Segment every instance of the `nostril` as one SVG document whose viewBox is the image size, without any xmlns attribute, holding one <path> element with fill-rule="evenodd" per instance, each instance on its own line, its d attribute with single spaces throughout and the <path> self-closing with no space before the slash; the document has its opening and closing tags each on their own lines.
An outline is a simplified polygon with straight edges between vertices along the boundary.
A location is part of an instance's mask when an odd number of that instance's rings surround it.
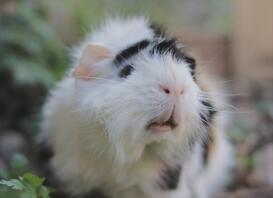
<svg viewBox="0 0 273 198">
<path fill-rule="evenodd" d="M 170 90 L 166 88 L 162 90 L 167 94 L 171 93 L 170 92 Z"/>
<path fill-rule="evenodd" d="M 181 89 L 180 92 L 181 95 L 184 94 L 184 89 Z"/>
<path fill-rule="evenodd" d="M 170 94 L 170 89 L 166 87 L 161 85 L 160 88 L 164 93 L 169 94 Z"/>
</svg>

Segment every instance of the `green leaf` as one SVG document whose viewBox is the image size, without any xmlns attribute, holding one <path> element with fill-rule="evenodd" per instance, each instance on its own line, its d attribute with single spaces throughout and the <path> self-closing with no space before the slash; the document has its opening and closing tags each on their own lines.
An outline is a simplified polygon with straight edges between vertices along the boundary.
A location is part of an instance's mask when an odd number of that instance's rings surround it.
<svg viewBox="0 0 273 198">
<path fill-rule="evenodd" d="M 43 183 L 45 179 L 46 178 L 41 178 L 37 176 L 30 173 L 27 173 L 23 175 L 23 179 L 30 183 L 35 189 L 36 189 L 43 184 Z"/>
<path fill-rule="evenodd" d="M 24 184 L 20 181 L 16 179 L 11 179 L 13 180 L 2 180 L 1 179 L 0 184 L 8 187 L 14 190 L 23 190 L 25 188 Z"/>
<path fill-rule="evenodd" d="M 51 189 L 44 186 L 41 186 L 41 187 L 38 192 L 39 197 L 44 198 L 50 198 L 49 195 L 52 190 Z"/>
<path fill-rule="evenodd" d="M 18 194 L 19 195 L 15 197 L 18 198 L 50 198 L 49 194 L 54 190 L 50 188 L 42 185 L 45 179 L 30 173 L 26 173 L 22 176 L 19 176 L 18 179 L 4 180 L 0 181 L 0 185 L 2 185 L 6 188 L 8 193 L 12 193 L 17 192 Z M 0 190 L 0 197 L 2 197 L 3 191 Z"/>
<path fill-rule="evenodd" d="M 35 195 L 37 198 L 37 193 L 35 188 L 29 183 L 26 181 L 24 181 L 24 183 L 26 187 L 23 191 L 25 193 L 29 195 Z"/>
</svg>

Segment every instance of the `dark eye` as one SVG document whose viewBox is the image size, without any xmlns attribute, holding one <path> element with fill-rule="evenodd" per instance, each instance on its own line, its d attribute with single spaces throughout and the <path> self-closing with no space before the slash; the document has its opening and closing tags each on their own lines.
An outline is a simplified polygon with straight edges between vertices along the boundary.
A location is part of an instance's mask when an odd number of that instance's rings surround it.
<svg viewBox="0 0 273 198">
<path fill-rule="evenodd" d="M 134 69 L 131 65 L 127 65 L 124 67 L 123 68 L 119 73 L 119 77 L 124 78 L 125 78 L 131 74 L 131 73 Z"/>
</svg>

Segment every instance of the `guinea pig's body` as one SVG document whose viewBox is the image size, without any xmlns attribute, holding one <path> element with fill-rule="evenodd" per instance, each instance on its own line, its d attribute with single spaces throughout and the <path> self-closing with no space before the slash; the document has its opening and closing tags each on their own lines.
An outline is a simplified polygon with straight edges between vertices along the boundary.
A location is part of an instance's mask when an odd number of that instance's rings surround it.
<svg viewBox="0 0 273 198">
<path fill-rule="evenodd" d="M 206 198 L 223 185 L 226 174 L 232 160 L 230 148 L 223 132 L 221 112 L 217 112 L 213 99 L 209 97 L 207 88 L 199 80 L 195 74 L 195 60 L 187 56 L 176 40 L 167 37 L 161 33 L 144 18 L 138 18 L 109 20 L 100 28 L 91 34 L 74 53 L 75 59 L 73 66 L 64 79 L 51 94 L 44 108 L 43 136 L 54 151 L 54 155 L 51 161 L 54 173 L 68 192 L 75 196 L 81 196 L 98 189 L 109 198 L 186 198 L 195 197 Z"/>
</svg>

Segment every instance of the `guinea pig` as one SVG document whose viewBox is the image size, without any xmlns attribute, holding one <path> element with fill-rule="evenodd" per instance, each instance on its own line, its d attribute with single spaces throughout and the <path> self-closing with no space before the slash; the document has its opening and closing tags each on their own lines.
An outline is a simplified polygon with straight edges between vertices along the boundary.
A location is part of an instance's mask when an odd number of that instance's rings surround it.
<svg viewBox="0 0 273 198">
<path fill-rule="evenodd" d="M 224 133 L 222 113 L 214 102 L 214 98 L 209 94 L 210 90 L 196 73 L 196 61 L 186 53 L 183 45 L 151 23 L 144 17 L 107 19 L 98 29 L 89 34 L 79 46 L 72 51 L 73 63 L 64 78 L 51 93 L 44 107 L 43 128 L 43 138 L 53 150 L 53 156 L 50 162 L 53 171 L 65 190 L 73 196 L 78 197 L 86 195 L 94 190 L 102 192 L 108 198 L 208 198 L 223 186 L 232 160 L 232 149 Z"/>
</svg>

